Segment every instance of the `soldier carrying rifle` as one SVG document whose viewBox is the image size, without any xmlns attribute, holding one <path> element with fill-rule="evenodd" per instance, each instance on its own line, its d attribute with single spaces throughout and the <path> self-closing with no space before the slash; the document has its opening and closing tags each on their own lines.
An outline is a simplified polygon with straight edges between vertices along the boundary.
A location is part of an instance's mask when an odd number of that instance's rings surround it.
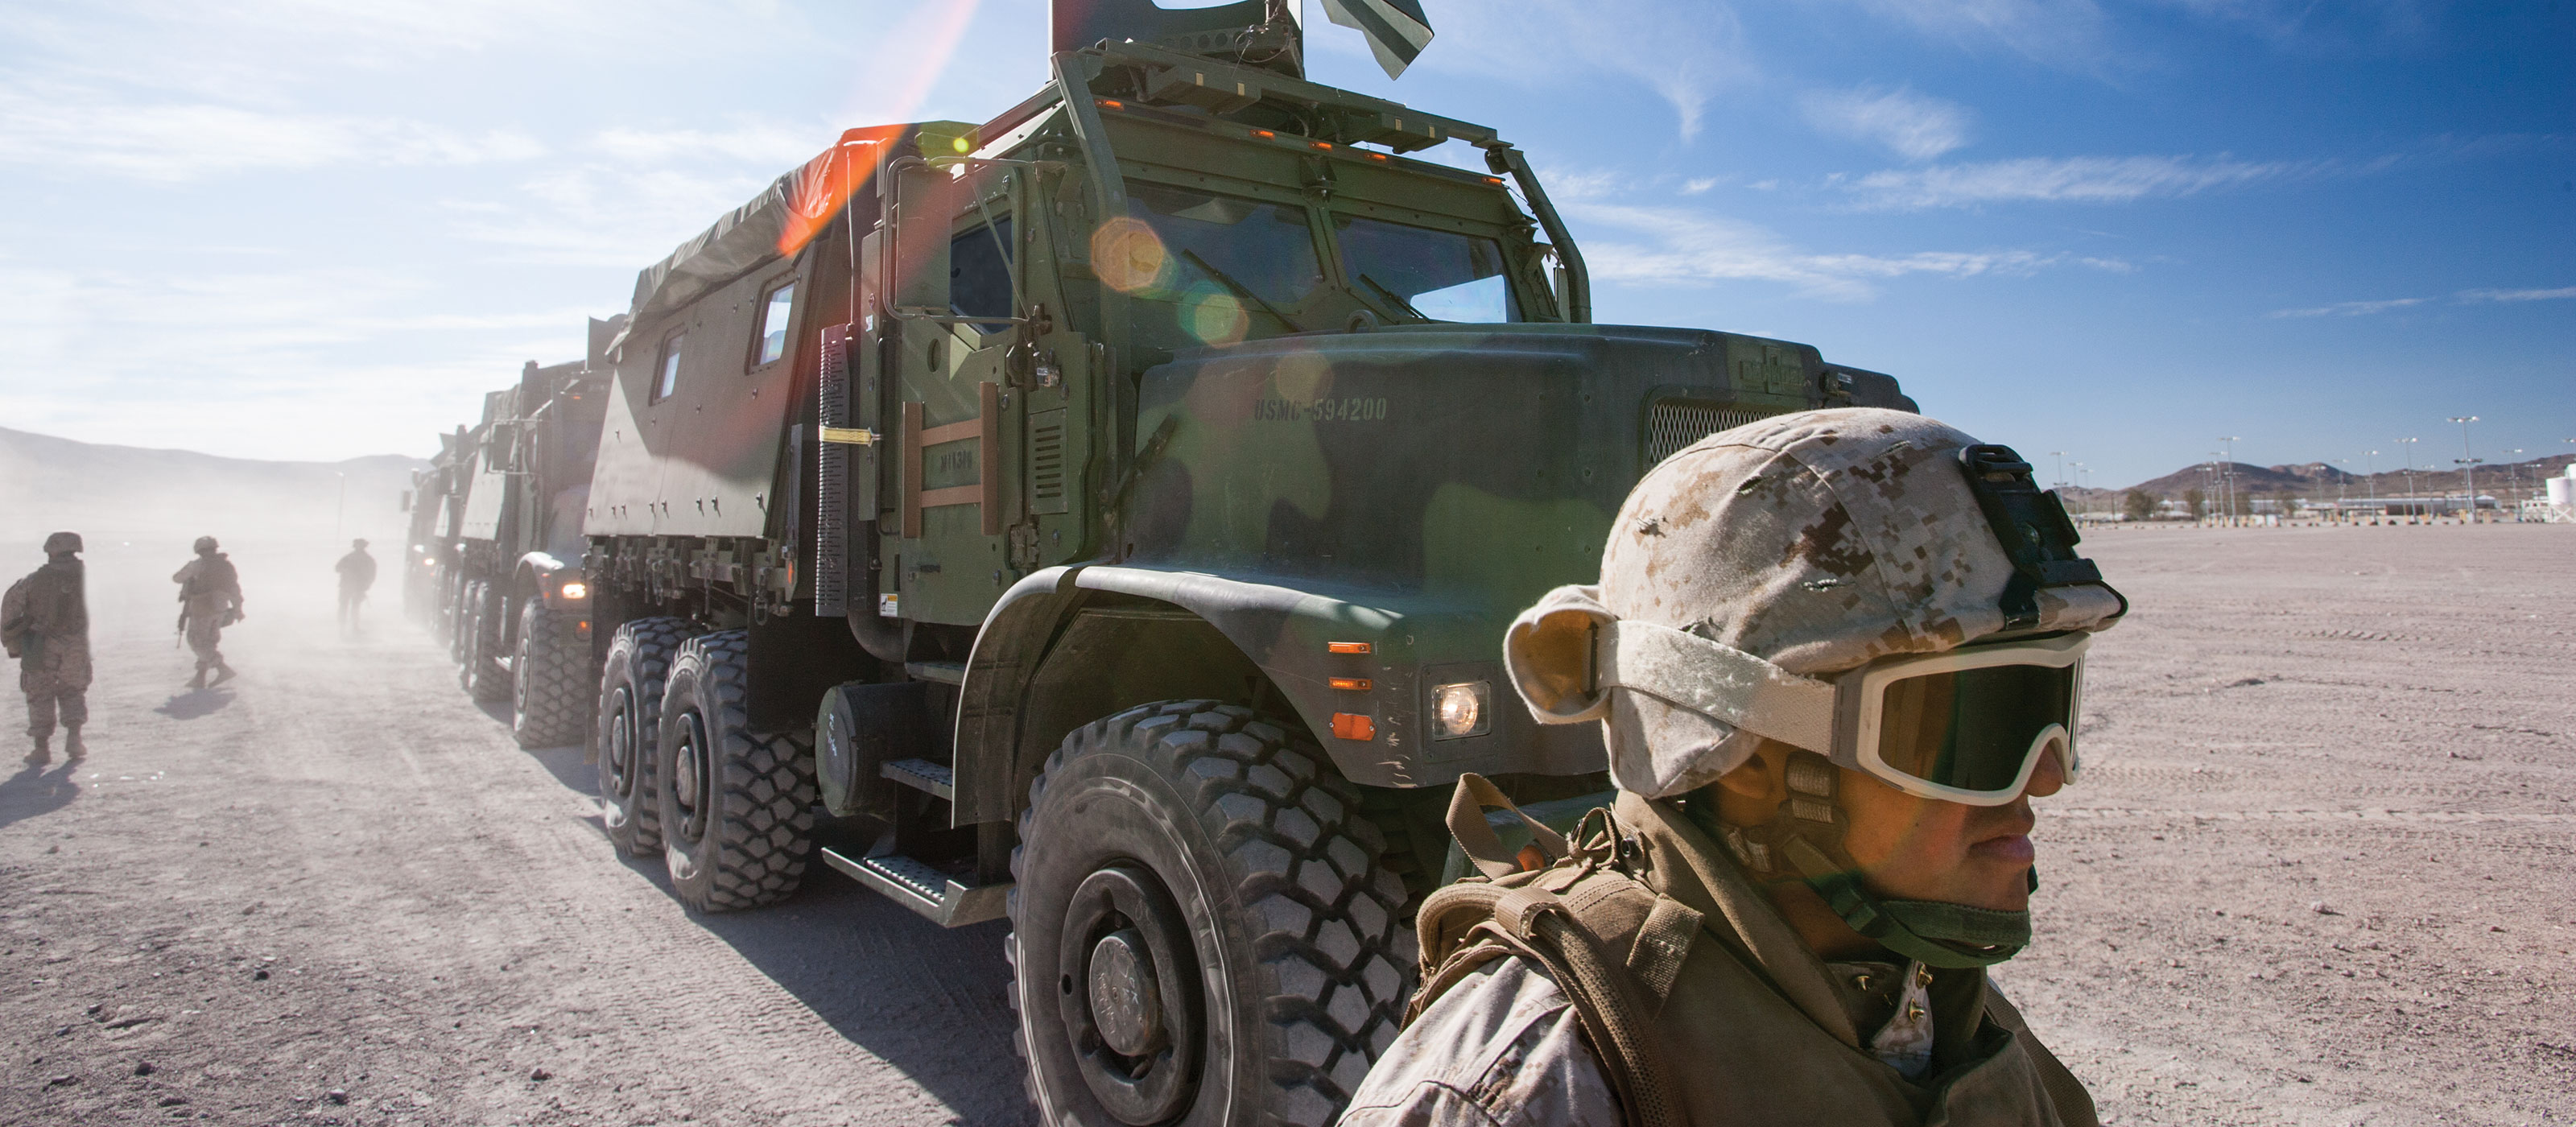
<svg viewBox="0 0 2576 1127">
<path fill-rule="evenodd" d="M 85 691 L 91 680 L 90 660 L 81 537 L 73 532 L 56 532 L 43 543 L 49 562 L 12 585 L 0 601 L 0 640 L 9 656 L 21 660 L 21 687 L 27 698 L 32 749 L 25 762 L 39 768 L 50 761 L 50 738 L 58 720 L 66 732 L 66 760 L 77 761 L 86 753 L 80 732 L 87 718 Z"/>
</svg>

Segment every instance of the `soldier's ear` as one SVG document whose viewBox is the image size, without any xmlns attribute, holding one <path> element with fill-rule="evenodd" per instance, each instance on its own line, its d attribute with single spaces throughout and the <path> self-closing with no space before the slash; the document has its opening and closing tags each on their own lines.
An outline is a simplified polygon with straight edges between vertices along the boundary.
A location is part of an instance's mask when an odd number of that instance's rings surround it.
<svg viewBox="0 0 2576 1127">
<path fill-rule="evenodd" d="M 1556 588 L 1516 618 L 1506 635 L 1505 661 L 1514 686 L 1534 717 L 1543 723 L 1575 723 L 1606 718 L 1608 711 L 1607 694 L 1596 685 L 1593 647 L 1598 632 L 1615 620 L 1600 600 L 1598 586 L 1568 586 Z"/>
</svg>

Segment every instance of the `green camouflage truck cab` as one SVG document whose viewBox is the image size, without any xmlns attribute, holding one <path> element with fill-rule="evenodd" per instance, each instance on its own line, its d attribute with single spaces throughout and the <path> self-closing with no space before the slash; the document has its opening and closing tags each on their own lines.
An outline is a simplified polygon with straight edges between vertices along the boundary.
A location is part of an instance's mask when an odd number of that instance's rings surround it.
<svg viewBox="0 0 2576 1127">
<path fill-rule="evenodd" d="M 1490 129 L 1302 80 L 1293 4 L 1263 0 L 1185 11 L 1106 0 L 1057 6 L 1052 84 L 994 121 L 859 128 L 639 276 L 628 318 L 598 362 L 614 371 L 586 510 L 603 822 L 622 851 L 667 861 L 676 895 L 702 912 L 776 903 L 820 862 L 950 927 L 1004 916 L 1030 1095 L 1051 1123 L 1329 1123 L 1398 1026 L 1415 966 L 1411 911 L 1442 869 L 1447 784 L 1472 769 L 1526 800 L 1584 795 L 1607 785 L 1596 731 L 1531 723 L 1500 669 L 1500 637 L 1515 613 L 1553 585 L 1593 579 L 1612 515 L 1644 468 L 1707 434 L 1774 413 L 1837 405 L 1911 406 L 1890 377 L 1827 363 L 1809 346 L 1705 330 L 1592 325 L 1583 258 L 1526 162 Z M 1430 36 L 1411 0 L 1327 0 L 1398 63 Z M 1475 168 L 1409 157 L 1436 148 Z"/>
</svg>

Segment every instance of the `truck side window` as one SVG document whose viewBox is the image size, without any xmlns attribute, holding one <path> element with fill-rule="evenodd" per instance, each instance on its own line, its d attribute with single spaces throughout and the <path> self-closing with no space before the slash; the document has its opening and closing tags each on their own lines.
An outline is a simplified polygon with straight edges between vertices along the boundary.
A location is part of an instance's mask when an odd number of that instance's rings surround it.
<svg viewBox="0 0 2576 1127">
<path fill-rule="evenodd" d="M 659 357 L 650 402 L 659 403 L 675 393 L 679 374 L 681 353 L 685 333 L 676 333 L 666 338 Z"/>
<path fill-rule="evenodd" d="M 1010 217 L 1001 217 L 989 228 L 978 226 L 951 239 L 951 308 L 954 315 L 978 317 L 1014 317 L 1010 266 L 1000 248 L 1010 244 L 1014 229 Z M 1007 325 L 985 324 L 974 327 L 987 335 L 1007 329 Z"/>
<path fill-rule="evenodd" d="M 1395 312 L 1411 312 L 1433 321 L 1490 323 L 1521 320 L 1522 315 L 1505 277 L 1505 260 L 1497 240 L 1336 213 L 1333 220 L 1353 286 L 1372 303 L 1403 303 Z"/>
<path fill-rule="evenodd" d="M 755 366 L 764 365 L 780 360 L 787 352 L 787 337 L 793 305 L 795 285 L 791 280 L 769 290 L 762 304 L 762 314 Z"/>
</svg>

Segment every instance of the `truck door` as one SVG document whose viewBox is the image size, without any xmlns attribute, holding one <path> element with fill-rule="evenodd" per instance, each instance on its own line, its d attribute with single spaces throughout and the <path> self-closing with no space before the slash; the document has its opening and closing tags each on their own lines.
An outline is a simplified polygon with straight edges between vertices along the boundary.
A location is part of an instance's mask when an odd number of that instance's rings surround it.
<svg viewBox="0 0 2576 1127">
<path fill-rule="evenodd" d="M 1019 520 L 1024 491 L 1016 487 L 1022 427 L 1006 381 L 1003 358 L 1012 340 L 1014 274 L 1007 254 L 1013 228 L 1007 199 L 977 199 L 1000 188 L 1001 178 L 990 173 L 953 176 L 948 170 L 911 166 L 897 172 L 889 333 L 900 411 L 894 425 L 896 509 L 884 558 L 894 562 L 884 587 L 898 594 L 900 617 L 930 623 L 977 624 L 1012 579 L 1005 531 Z"/>
</svg>

